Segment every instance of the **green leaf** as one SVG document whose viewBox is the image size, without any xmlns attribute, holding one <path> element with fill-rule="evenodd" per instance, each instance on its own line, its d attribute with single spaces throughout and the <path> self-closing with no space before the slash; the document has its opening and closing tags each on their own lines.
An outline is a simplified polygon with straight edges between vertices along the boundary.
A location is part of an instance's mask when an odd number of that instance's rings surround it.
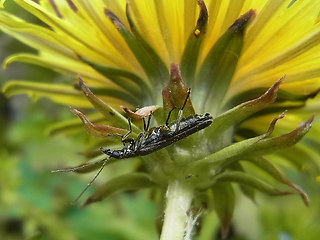
<svg viewBox="0 0 320 240">
<path fill-rule="evenodd" d="M 182 77 L 189 85 L 193 88 L 195 73 L 197 65 L 200 48 L 202 42 L 205 35 L 208 18 L 208 12 L 205 4 L 203 0 L 197 2 L 200 8 L 200 11 L 196 26 L 190 35 L 185 46 L 184 51 L 182 55 L 180 64 Z"/>
<path fill-rule="evenodd" d="M 224 33 L 212 47 L 200 68 L 196 78 L 196 95 L 200 97 L 200 101 L 201 113 L 205 110 L 210 111 L 214 116 L 220 112 L 221 104 L 233 76 L 243 45 L 244 31 L 250 19 L 252 19 L 255 15 L 255 10 L 249 10 L 249 11 L 236 20 L 232 26 Z"/>
<path fill-rule="evenodd" d="M 84 204 L 83 206 L 86 206 L 91 203 L 101 201 L 104 199 L 117 192 L 124 191 L 132 190 L 136 190 L 144 188 L 147 188 L 155 185 L 152 181 L 149 175 L 144 173 L 129 173 L 112 179 L 104 184 L 100 187 L 98 189 L 94 194 L 90 196 Z"/>
<path fill-rule="evenodd" d="M 230 223 L 231 222 L 234 210 L 235 202 L 235 196 L 233 188 L 231 184 L 231 183 L 222 181 L 217 183 L 212 187 L 213 195 L 213 203 L 215 207 L 215 209 L 218 215 L 222 226 L 221 231 L 222 238 L 224 239 L 227 235 L 229 231 Z"/>
<path fill-rule="evenodd" d="M 14 95 L 21 94 L 27 94 L 31 99 L 36 100 L 44 97 L 49 98 L 53 101 L 61 104 L 77 106 L 78 107 L 91 107 L 89 102 L 83 96 L 81 92 L 73 88 L 72 86 L 68 85 L 49 84 L 32 82 L 22 81 L 16 80 L 12 80 L 3 86 L 2 90 L 7 97 L 10 97 Z"/>
</svg>

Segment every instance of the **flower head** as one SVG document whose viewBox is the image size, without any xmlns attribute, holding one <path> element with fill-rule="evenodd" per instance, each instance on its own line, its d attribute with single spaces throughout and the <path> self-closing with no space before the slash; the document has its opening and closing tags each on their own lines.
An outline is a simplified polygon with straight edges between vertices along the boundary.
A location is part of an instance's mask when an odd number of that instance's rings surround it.
<svg viewBox="0 0 320 240">
<path fill-rule="evenodd" d="M 28 93 L 50 97 L 55 101 L 77 107 L 95 107 L 106 119 L 106 124 L 93 123 L 81 112 L 72 107 L 72 112 L 79 117 L 90 134 L 107 139 L 119 139 L 114 148 L 137 153 L 151 141 L 166 148 L 154 147 L 146 155 L 138 154 L 132 156 L 141 158 L 141 171 L 119 176 L 109 181 L 87 200 L 86 204 L 102 200 L 117 190 L 137 189 L 151 187 L 167 192 L 168 198 L 166 219 L 174 217 L 179 221 L 194 202 L 201 198 L 217 211 L 226 236 L 234 208 L 234 187 L 231 183 L 237 183 L 243 193 L 253 199 L 256 190 L 272 195 L 300 194 L 307 205 L 308 201 L 306 193 L 296 185 L 285 178 L 272 161 L 274 156 L 285 159 L 319 174 L 319 163 L 308 157 L 308 142 L 292 147 L 308 133 L 314 118 L 313 112 L 318 110 L 316 103 L 305 106 L 307 100 L 316 96 L 319 90 L 320 72 L 319 68 L 320 48 L 318 9 L 316 1 L 237 1 L 232 4 L 227 1 L 132 1 L 84 1 L 80 0 L 52 1 L 15 0 L 19 5 L 41 20 L 45 26 L 29 23 L 4 11 L 0 12 L 0 29 L 39 51 L 38 54 L 20 53 L 6 58 L 4 66 L 16 60 L 47 67 L 80 79 L 80 83 L 63 85 L 13 81 L 4 86 L 4 91 L 8 96 L 19 93 Z M 213 123 L 202 129 L 190 131 L 194 118 L 207 112 L 213 116 Z M 282 189 L 247 169 L 248 163 L 266 172 L 277 182 L 288 185 L 288 189 Z M 106 159 L 62 171 L 87 172 L 107 164 Z M 131 119 L 137 119 L 132 124 L 132 132 L 129 139 L 126 133 L 128 126 L 120 104 Z M 171 213 L 179 202 L 177 195 L 183 196 L 182 211 L 175 216 Z M 154 128 L 149 128 L 149 123 L 144 122 L 145 130 L 139 127 L 141 120 L 148 120 L 152 115 Z M 165 221 L 162 238 L 172 237 L 169 227 Z M 306 162 L 299 161 L 294 154 L 295 149 L 299 149 Z M 176 236 L 183 236 L 184 220 L 181 227 L 177 227 Z M 315 132 L 308 135 L 310 141 L 316 141 L 317 125 Z M 108 149 L 109 161 L 114 162 L 116 157 Z M 291 153 L 282 150 L 292 146 Z M 131 111 L 132 107 L 140 107 L 139 111 Z M 177 139 L 178 132 L 186 136 Z"/>
</svg>

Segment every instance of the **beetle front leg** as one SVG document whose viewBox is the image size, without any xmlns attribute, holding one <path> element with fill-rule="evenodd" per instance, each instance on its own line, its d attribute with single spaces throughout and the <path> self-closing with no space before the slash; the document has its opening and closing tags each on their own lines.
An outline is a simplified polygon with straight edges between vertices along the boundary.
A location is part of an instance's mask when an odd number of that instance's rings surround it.
<svg viewBox="0 0 320 240">
<path fill-rule="evenodd" d="M 122 140 L 121 140 L 125 146 L 126 141 L 127 143 L 128 141 L 127 142 L 126 139 L 132 132 L 131 120 L 132 119 L 128 118 L 129 130 L 123 137 L 122 135 Z"/>
</svg>

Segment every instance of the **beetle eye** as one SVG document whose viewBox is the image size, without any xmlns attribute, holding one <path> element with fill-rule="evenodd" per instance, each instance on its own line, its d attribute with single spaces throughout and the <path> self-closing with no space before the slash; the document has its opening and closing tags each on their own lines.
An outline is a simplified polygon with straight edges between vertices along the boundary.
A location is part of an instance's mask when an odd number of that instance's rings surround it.
<svg viewBox="0 0 320 240">
<path fill-rule="evenodd" d="M 115 157 L 116 158 L 120 156 L 120 153 L 116 151 L 113 151 L 112 153 L 112 157 Z"/>
<path fill-rule="evenodd" d="M 111 149 L 107 149 L 106 151 L 105 149 L 105 153 L 110 154 L 112 153 Z"/>
</svg>

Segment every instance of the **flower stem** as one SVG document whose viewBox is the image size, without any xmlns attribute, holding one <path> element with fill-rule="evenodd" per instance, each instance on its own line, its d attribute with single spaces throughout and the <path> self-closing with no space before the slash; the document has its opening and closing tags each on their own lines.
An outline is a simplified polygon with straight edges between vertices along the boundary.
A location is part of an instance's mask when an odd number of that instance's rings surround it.
<svg viewBox="0 0 320 240">
<path fill-rule="evenodd" d="M 184 184 L 178 181 L 174 181 L 169 184 L 166 195 L 166 206 L 162 231 L 160 240 L 183 240 L 186 228 L 187 221 L 189 217 L 187 213 L 190 207 L 192 201 L 193 195 L 193 190 L 191 187 Z"/>
</svg>

